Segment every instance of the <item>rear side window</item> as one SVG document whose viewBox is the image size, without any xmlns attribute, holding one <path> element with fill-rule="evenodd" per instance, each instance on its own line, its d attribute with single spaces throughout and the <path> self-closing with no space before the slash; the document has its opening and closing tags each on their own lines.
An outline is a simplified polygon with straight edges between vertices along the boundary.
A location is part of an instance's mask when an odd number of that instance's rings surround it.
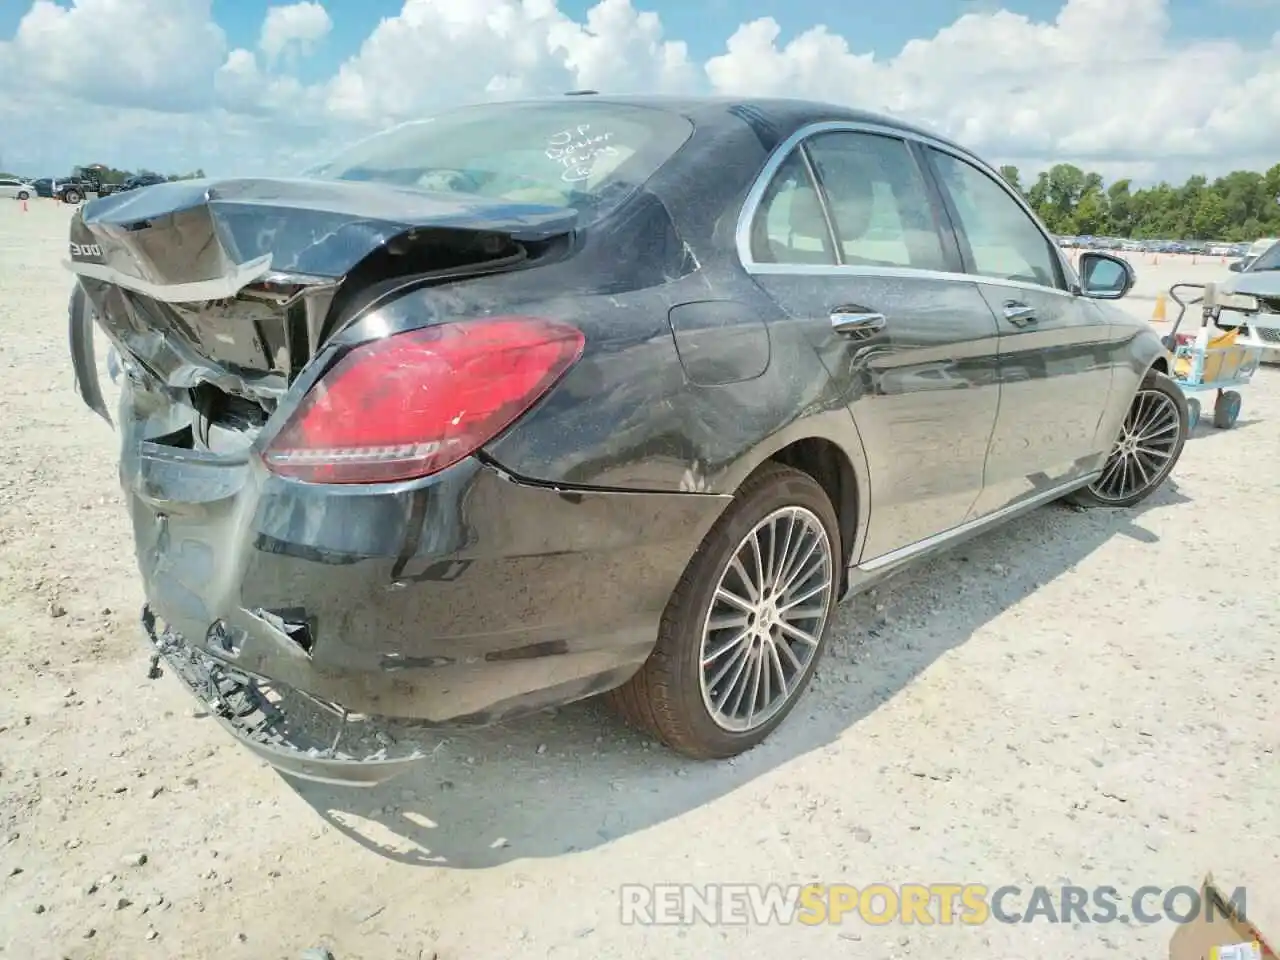
<svg viewBox="0 0 1280 960">
<path fill-rule="evenodd" d="M 925 181 L 904 140 L 859 132 L 834 132 L 815 135 L 807 141 L 808 149 L 826 197 L 844 265 L 899 267 L 943 271 L 948 269 Z"/>
<path fill-rule="evenodd" d="M 752 234 L 752 255 L 755 262 L 818 265 L 834 265 L 836 260 L 817 188 L 809 174 L 799 149 L 794 149 L 777 171 L 761 201 L 755 217 Z"/>
<path fill-rule="evenodd" d="M 943 185 L 954 205 L 973 256 L 975 272 L 983 276 L 1055 287 L 1062 287 L 1056 251 L 1050 241 L 1031 218 L 1003 187 L 976 167 L 947 153 L 930 149 L 929 153 Z"/>
<path fill-rule="evenodd" d="M 329 162 L 309 169 L 305 175 L 327 179 L 375 181 L 406 187 L 601 212 L 620 203 L 662 167 L 692 135 L 693 125 L 683 116 L 657 109 L 574 99 L 565 103 L 507 103 L 467 106 L 430 119 L 403 124 L 357 144 Z"/>
</svg>

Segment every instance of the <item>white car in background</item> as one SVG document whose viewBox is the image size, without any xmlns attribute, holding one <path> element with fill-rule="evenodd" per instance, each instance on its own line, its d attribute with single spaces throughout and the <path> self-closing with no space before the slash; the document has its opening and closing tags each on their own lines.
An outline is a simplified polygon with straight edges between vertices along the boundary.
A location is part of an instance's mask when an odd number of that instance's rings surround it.
<svg viewBox="0 0 1280 960">
<path fill-rule="evenodd" d="M 7 199 L 26 200 L 36 196 L 35 187 L 24 181 L 12 178 L 0 178 L 0 199 Z"/>
</svg>

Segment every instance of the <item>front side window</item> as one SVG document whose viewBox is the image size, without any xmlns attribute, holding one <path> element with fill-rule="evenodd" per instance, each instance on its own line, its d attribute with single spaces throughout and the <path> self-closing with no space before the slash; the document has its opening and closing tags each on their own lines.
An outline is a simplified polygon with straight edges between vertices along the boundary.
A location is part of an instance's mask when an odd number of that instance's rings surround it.
<svg viewBox="0 0 1280 960">
<path fill-rule="evenodd" d="M 545 204 L 598 214 L 621 203 L 663 166 L 693 134 L 692 124 L 681 115 L 651 108 L 574 100 L 563 103 L 501 103 L 464 107 L 427 120 L 407 123 L 362 141 L 328 162 L 306 170 L 306 177 L 382 182 L 398 186 L 500 200 Z"/>
<path fill-rule="evenodd" d="M 944 188 L 951 197 L 972 254 L 976 273 L 983 276 L 1060 288 L 1058 260 L 1047 237 L 1016 201 L 988 175 L 974 166 L 947 153 L 930 149 L 930 154 Z"/>
<path fill-rule="evenodd" d="M 808 142 L 808 149 L 822 185 L 840 247 L 843 263 L 852 266 L 881 266 L 943 271 L 948 269 L 926 184 L 904 140 L 860 132 L 834 132 L 814 135 Z"/>
</svg>

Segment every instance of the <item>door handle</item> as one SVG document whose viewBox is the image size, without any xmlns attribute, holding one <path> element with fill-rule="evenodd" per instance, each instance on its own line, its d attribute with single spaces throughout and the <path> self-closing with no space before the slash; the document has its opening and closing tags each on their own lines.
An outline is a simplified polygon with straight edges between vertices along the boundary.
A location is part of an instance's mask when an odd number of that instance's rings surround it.
<svg viewBox="0 0 1280 960">
<path fill-rule="evenodd" d="M 865 337 L 884 329 L 887 324 L 887 318 L 881 313 L 838 308 L 831 312 L 830 319 L 833 331 L 842 335 L 854 337 Z"/>
<path fill-rule="evenodd" d="M 1019 327 L 1023 327 L 1037 322 L 1034 308 L 1018 301 L 1011 300 L 1004 302 L 1003 311 L 1005 319 Z"/>
</svg>

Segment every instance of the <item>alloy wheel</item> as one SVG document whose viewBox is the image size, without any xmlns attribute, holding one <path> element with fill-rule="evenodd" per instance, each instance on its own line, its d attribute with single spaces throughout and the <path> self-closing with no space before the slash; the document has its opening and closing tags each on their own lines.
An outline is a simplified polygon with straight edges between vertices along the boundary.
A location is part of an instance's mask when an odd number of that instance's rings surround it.
<svg viewBox="0 0 1280 960">
<path fill-rule="evenodd" d="M 723 571 L 704 622 L 699 653 L 702 700 L 714 723 L 728 731 L 744 734 L 765 724 L 796 695 L 819 649 L 834 583 L 834 561 L 831 539 L 819 518 L 806 508 L 793 506 L 779 509 L 766 516 L 743 538 Z"/>
<path fill-rule="evenodd" d="M 1144 493 L 1160 483 L 1171 466 L 1183 425 L 1179 410 L 1173 398 L 1160 390 L 1144 389 L 1138 392 L 1127 415 L 1118 438 L 1100 476 L 1088 489 L 1102 501 L 1120 502 Z"/>
</svg>

